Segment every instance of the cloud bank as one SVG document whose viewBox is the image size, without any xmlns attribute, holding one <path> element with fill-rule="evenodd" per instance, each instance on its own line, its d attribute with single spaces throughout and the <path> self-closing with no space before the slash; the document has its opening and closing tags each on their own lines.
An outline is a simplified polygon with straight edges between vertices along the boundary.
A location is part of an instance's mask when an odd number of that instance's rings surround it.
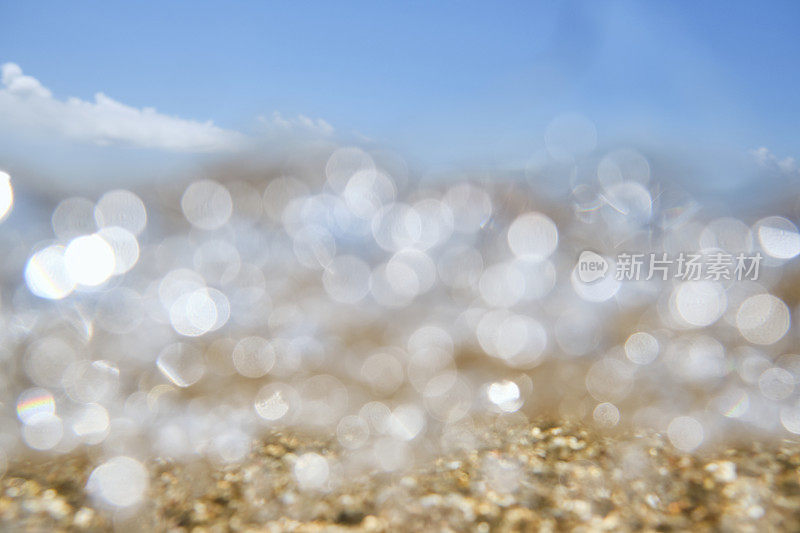
<svg viewBox="0 0 800 533">
<path fill-rule="evenodd" d="M 760 147 L 751 151 L 758 164 L 763 167 L 779 171 L 782 173 L 792 175 L 800 174 L 800 167 L 796 159 L 792 157 L 779 158 L 772 151 L 765 147 Z"/>
<path fill-rule="evenodd" d="M 293 130 L 296 132 L 304 132 L 308 134 L 323 136 L 333 135 L 334 129 L 332 125 L 322 119 L 313 119 L 304 115 L 300 114 L 295 117 L 285 117 L 276 110 L 271 117 L 259 116 L 257 120 L 269 129 Z"/>
<path fill-rule="evenodd" d="M 13 63 L 4 63 L 0 69 L 0 125 L 5 128 L 15 128 L 40 137 L 64 139 L 101 145 L 113 145 L 157 149 L 182 152 L 223 152 L 237 150 L 245 144 L 247 137 L 238 132 L 221 128 L 210 122 L 200 122 L 161 114 L 151 107 L 140 109 L 123 104 L 101 93 L 96 93 L 93 102 L 71 97 L 63 101 L 53 97 L 52 93 L 35 78 L 24 74 L 19 66 Z"/>
</svg>

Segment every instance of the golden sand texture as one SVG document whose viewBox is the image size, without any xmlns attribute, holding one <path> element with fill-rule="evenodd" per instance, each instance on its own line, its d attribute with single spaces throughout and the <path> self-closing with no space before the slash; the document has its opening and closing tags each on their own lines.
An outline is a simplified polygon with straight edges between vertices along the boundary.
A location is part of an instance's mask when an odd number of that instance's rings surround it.
<svg viewBox="0 0 800 533">
<path fill-rule="evenodd" d="M 474 449 L 457 449 L 423 460 L 397 473 L 354 472 L 352 461 L 340 452 L 335 441 L 288 433 L 274 433 L 261 439 L 242 463 L 222 466 L 200 461 L 179 464 L 157 460 L 147 462 L 150 479 L 146 500 L 135 509 L 113 510 L 85 490 L 93 466 L 86 456 L 9 465 L 0 494 L 0 528 L 5 530 L 56 531 L 320 531 L 629 531 L 714 530 L 737 531 L 795 531 L 800 529 L 800 443 L 787 441 L 741 445 L 693 455 L 679 453 L 663 437 L 653 432 L 608 436 L 572 422 L 505 424 L 496 422 L 479 431 Z M 319 454 L 331 466 L 327 484 L 315 489 L 300 487 L 295 466 L 299 458 L 308 453 Z"/>
</svg>

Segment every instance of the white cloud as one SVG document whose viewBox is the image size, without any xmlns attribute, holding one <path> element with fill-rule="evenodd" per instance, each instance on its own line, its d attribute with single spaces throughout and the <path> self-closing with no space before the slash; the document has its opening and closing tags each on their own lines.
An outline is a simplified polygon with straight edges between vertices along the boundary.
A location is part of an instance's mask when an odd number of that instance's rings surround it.
<svg viewBox="0 0 800 533">
<path fill-rule="evenodd" d="M 100 145 L 118 145 L 188 152 L 215 152 L 235 150 L 243 145 L 247 139 L 243 134 L 215 126 L 211 121 L 201 122 L 160 114 L 153 108 L 140 109 L 123 104 L 101 93 L 95 94 L 94 101 L 87 101 L 76 98 L 61 100 L 54 98 L 49 90 L 33 77 L 24 75 L 20 67 L 13 63 L 4 63 L 0 69 L 0 124 L 26 131 L 33 135 L 48 138 L 55 137 L 75 141 L 92 143 Z"/>
<path fill-rule="evenodd" d="M 785 174 L 800 174 L 800 168 L 795 158 L 791 157 L 779 158 L 766 147 L 759 147 L 759 148 L 751 151 L 751 153 L 759 165 L 773 170 L 777 170 Z"/>
<path fill-rule="evenodd" d="M 313 119 L 301 114 L 294 117 L 284 117 L 276 110 L 271 117 L 259 116 L 258 121 L 270 128 L 277 128 L 283 130 L 289 130 L 327 136 L 333 133 L 334 129 L 329 123 L 322 119 Z"/>
</svg>

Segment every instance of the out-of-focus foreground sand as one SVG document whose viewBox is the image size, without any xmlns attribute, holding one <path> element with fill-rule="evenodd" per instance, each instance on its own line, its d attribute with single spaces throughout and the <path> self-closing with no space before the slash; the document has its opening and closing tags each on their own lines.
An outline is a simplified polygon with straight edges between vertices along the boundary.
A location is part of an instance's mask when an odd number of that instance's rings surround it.
<svg viewBox="0 0 800 533">
<path fill-rule="evenodd" d="M 570 530 L 647 531 L 695 530 L 787 531 L 800 529 L 800 444 L 787 441 L 743 444 L 692 455 L 678 453 L 662 436 L 651 432 L 602 435 L 579 423 L 524 422 L 500 418 L 473 433 L 479 440 L 472 449 L 457 449 L 435 455 L 399 472 L 374 476 L 351 477 L 332 471 L 329 484 L 319 491 L 299 490 L 292 466 L 303 453 L 318 453 L 333 463 L 341 455 L 336 441 L 289 433 L 274 433 L 260 440 L 242 464 L 221 466 L 199 461 L 183 464 L 149 461 L 150 486 L 144 503 L 133 512 L 114 514 L 87 496 L 85 487 L 92 465 L 87 457 L 77 456 L 36 463 L 11 465 L 1 484 L 0 523 L 7 530 L 100 531 L 110 529 L 133 531 L 485 531 Z"/>
</svg>

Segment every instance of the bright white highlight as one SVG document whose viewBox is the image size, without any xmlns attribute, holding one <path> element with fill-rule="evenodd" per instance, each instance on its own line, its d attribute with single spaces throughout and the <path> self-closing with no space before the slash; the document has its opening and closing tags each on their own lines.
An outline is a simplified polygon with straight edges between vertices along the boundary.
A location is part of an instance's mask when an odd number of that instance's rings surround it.
<svg viewBox="0 0 800 533">
<path fill-rule="evenodd" d="M 11 183 L 10 175 L 6 172 L 0 171 L 0 221 L 4 220 L 11 210 L 14 199 L 13 189 Z"/>
<path fill-rule="evenodd" d="M 540 213 L 533 212 L 520 215 L 511 225 L 508 230 L 507 237 L 509 245 L 513 253 L 521 258 L 537 261 L 543 260 L 550 256 L 557 247 L 558 239 L 558 231 L 554 222 L 548 217 Z"/>
<path fill-rule="evenodd" d="M 103 283 L 114 274 L 116 266 L 114 250 L 100 235 L 92 235 L 79 237 L 70 242 L 64 253 L 64 260 L 68 274 L 78 284 L 88 286 L 96 286 Z"/>
<path fill-rule="evenodd" d="M 147 470 L 139 461 L 127 456 L 117 456 L 96 467 L 91 474 L 87 483 L 87 491 L 114 507 L 129 507 L 139 503 L 143 498 L 149 484 L 149 478 Z"/>
<path fill-rule="evenodd" d="M 301 455 L 297 460 L 294 466 L 294 475 L 300 488 L 305 490 L 316 489 L 322 489 L 327 481 L 329 476 L 329 466 L 327 460 L 319 454 L 311 452 Z"/>
<path fill-rule="evenodd" d="M 33 255 L 29 260 L 26 266 L 24 275 L 26 283 L 31 292 L 37 296 L 48 299 L 62 299 L 71 293 L 75 287 L 75 281 L 68 273 L 64 256 L 64 246 L 54 245 L 43 249 Z"/>
</svg>

